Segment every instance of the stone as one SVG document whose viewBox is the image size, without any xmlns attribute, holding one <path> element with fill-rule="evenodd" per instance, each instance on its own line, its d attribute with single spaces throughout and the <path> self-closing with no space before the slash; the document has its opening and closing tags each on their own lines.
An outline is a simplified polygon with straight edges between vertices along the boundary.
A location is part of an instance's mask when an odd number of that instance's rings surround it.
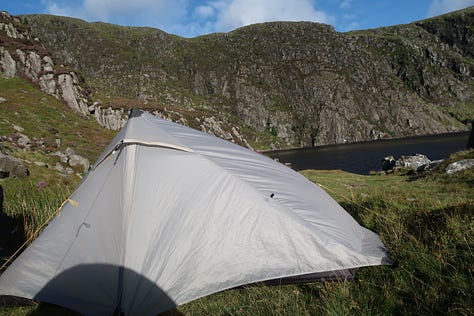
<svg viewBox="0 0 474 316">
<path fill-rule="evenodd" d="M 46 72 L 52 72 L 54 64 L 50 56 L 44 56 L 43 59 L 44 62 L 43 67 L 43 71 Z"/>
<path fill-rule="evenodd" d="M 427 164 L 431 162 L 431 161 L 426 155 L 421 154 L 417 154 L 410 156 L 405 156 L 403 155 L 395 161 L 395 168 L 411 168 L 415 171 L 420 167 Z"/>
<path fill-rule="evenodd" d="M 99 106 L 97 106 L 94 111 L 94 116 L 97 122 L 108 129 L 117 130 L 124 126 L 127 120 L 127 112 L 123 109 L 115 110 L 111 108 L 102 108 Z"/>
<path fill-rule="evenodd" d="M 83 169 L 83 171 L 88 171 L 90 166 L 89 160 L 79 155 L 75 154 L 76 155 L 71 155 L 69 158 L 69 166 L 74 167 L 80 165 L 82 165 Z"/>
<path fill-rule="evenodd" d="M 82 113 L 81 107 L 77 100 L 77 94 L 76 94 L 74 78 L 72 74 L 60 74 L 58 77 L 57 83 L 61 90 L 61 97 L 68 105 L 72 109 L 77 112 Z"/>
<path fill-rule="evenodd" d="M 0 104 L 3 103 L 7 101 L 8 100 L 2 97 L 0 97 Z"/>
<path fill-rule="evenodd" d="M 36 166 L 41 167 L 47 167 L 47 164 L 45 162 L 35 161 L 33 162 Z"/>
<path fill-rule="evenodd" d="M 28 170 L 23 164 L 20 159 L 6 155 L 0 152 L 0 178 L 13 177 L 25 177 L 29 175 L 29 171 Z"/>
<path fill-rule="evenodd" d="M 417 168 L 416 171 L 417 172 L 423 172 L 435 170 L 443 161 L 444 163 L 444 159 L 442 159 L 438 160 L 432 161 Z"/>
<path fill-rule="evenodd" d="M 58 151 L 53 153 L 50 155 L 57 156 L 58 156 L 60 161 L 64 163 L 67 163 L 68 161 L 68 157 L 65 153 Z"/>
<path fill-rule="evenodd" d="M 48 73 L 43 75 L 39 78 L 38 82 L 40 89 L 48 94 L 58 97 L 57 89 L 56 86 L 56 82 L 54 79 L 54 75 L 50 73 Z"/>
<path fill-rule="evenodd" d="M 65 153 L 66 156 L 69 157 L 73 155 L 77 155 L 76 154 L 75 150 L 69 147 L 67 147 L 64 153 Z"/>
<path fill-rule="evenodd" d="M 10 154 L 10 150 L 6 147 L 4 145 L 0 145 L 0 153 L 3 153 L 4 155 L 8 155 Z"/>
<path fill-rule="evenodd" d="M 42 70 L 41 63 L 42 65 L 41 58 L 36 52 L 32 51 L 30 51 L 28 55 L 26 64 L 29 68 L 30 77 L 33 79 L 37 80 L 38 79 L 38 75 Z"/>
<path fill-rule="evenodd" d="M 11 78 L 15 77 L 17 70 L 16 62 L 15 61 L 10 54 L 5 48 L 1 47 L 0 48 L 0 71 L 2 67 L 3 69 L 3 76 L 6 78 Z"/>
<path fill-rule="evenodd" d="M 465 159 L 449 164 L 445 169 L 445 173 L 449 175 L 453 174 L 472 168 L 474 168 L 474 159 Z"/>
<path fill-rule="evenodd" d="M 24 131 L 24 128 L 20 126 L 16 125 L 13 125 L 13 129 L 18 132 L 20 133 Z"/>
<path fill-rule="evenodd" d="M 28 148 L 30 146 L 31 142 L 30 138 L 27 136 L 23 134 L 19 134 L 19 139 L 18 137 L 17 143 L 20 147 L 24 148 Z"/>
<path fill-rule="evenodd" d="M 65 167 L 60 163 L 58 161 L 53 168 L 61 173 L 65 173 L 66 171 Z"/>
</svg>

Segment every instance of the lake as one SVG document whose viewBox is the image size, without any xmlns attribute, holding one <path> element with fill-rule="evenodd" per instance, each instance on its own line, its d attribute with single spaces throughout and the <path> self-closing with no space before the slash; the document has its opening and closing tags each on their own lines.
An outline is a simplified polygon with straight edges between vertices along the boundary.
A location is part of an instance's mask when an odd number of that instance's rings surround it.
<svg viewBox="0 0 474 316">
<path fill-rule="evenodd" d="M 401 155 L 412 155 L 417 153 L 424 154 L 431 160 L 435 160 L 447 158 L 452 153 L 465 149 L 468 141 L 469 133 L 457 133 L 429 136 L 413 137 L 409 138 L 356 143 L 350 144 L 321 146 L 313 148 L 307 148 L 265 152 L 264 154 L 272 158 L 277 158 L 282 163 L 291 163 L 291 167 L 296 170 L 311 169 L 327 170 L 338 169 L 359 174 L 369 174 L 370 171 L 376 171 L 380 170 L 380 162 L 385 157 L 391 155 L 397 158 Z"/>
</svg>

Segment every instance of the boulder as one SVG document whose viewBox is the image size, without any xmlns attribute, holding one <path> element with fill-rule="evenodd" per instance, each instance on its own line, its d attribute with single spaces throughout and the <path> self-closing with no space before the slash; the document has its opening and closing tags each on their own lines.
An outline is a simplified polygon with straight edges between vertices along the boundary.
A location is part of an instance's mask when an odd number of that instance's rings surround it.
<svg viewBox="0 0 474 316">
<path fill-rule="evenodd" d="M 31 141 L 29 137 L 23 134 L 19 133 L 18 132 L 19 139 L 18 137 L 17 144 L 22 148 L 27 148 L 31 145 Z"/>
<path fill-rule="evenodd" d="M 65 168 L 60 162 L 56 162 L 56 165 L 55 163 L 54 169 L 60 172 L 61 173 L 66 173 L 66 169 Z"/>
<path fill-rule="evenodd" d="M 76 154 L 75 150 L 69 147 L 67 147 L 64 153 L 65 153 L 66 156 L 69 157 Z"/>
<path fill-rule="evenodd" d="M 29 175 L 29 171 L 28 170 L 18 158 L 15 158 L 4 154 L 0 152 L 0 178 L 11 177 L 24 177 Z"/>
<path fill-rule="evenodd" d="M 449 164 L 445 169 L 445 173 L 451 175 L 449 174 L 453 174 L 472 168 L 474 168 L 474 159 L 465 159 Z"/>
<path fill-rule="evenodd" d="M 409 156 L 405 156 L 403 155 L 399 158 L 397 160 L 395 164 L 395 168 L 411 168 L 415 171 L 420 167 L 424 165 L 428 164 L 432 161 L 425 155 L 421 154 L 414 154 L 416 155 Z"/>
<path fill-rule="evenodd" d="M 16 125 L 13 125 L 13 129 L 18 132 L 20 133 L 24 131 L 24 128 L 20 126 Z"/>
<path fill-rule="evenodd" d="M 432 161 L 426 164 L 421 166 L 416 169 L 416 172 L 424 172 L 433 170 L 437 168 L 444 160 L 445 159 L 442 159 L 438 160 Z"/>
<path fill-rule="evenodd" d="M 68 167 L 65 167 L 60 163 L 58 161 L 54 167 L 54 169 L 63 174 L 70 175 L 74 174 L 74 170 L 72 168 Z"/>
<path fill-rule="evenodd" d="M 50 155 L 57 156 L 58 156 L 59 160 L 64 163 L 67 163 L 68 162 L 68 158 L 67 154 L 64 153 L 60 151 L 57 151 L 53 153 Z"/>
<path fill-rule="evenodd" d="M 88 171 L 90 166 L 88 159 L 76 154 L 69 156 L 69 166 L 74 167 L 80 165 L 83 167 L 83 171 Z"/>
</svg>

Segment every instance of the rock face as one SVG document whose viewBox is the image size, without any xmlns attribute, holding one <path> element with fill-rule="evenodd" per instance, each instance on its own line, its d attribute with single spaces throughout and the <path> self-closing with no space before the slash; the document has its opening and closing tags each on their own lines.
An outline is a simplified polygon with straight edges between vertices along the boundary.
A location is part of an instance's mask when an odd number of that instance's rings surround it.
<svg viewBox="0 0 474 316">
<path fill-rule="evenodd" d="M 472 168 L 474 168 L 474 159 L 465 159 L 458 161 L 450 164 L 446 167 L 445 172 L 447 174 L 453 174 Z"/>
<path fill-rule="evenodd" d="M 192 127 L 197 116 L 204 127 L 203 119 L 214 116 L 216 122 L 233 122 L 234 126 L 245 127 L 245 137 L 258 144 L 265 138 L 277 147 L 318 145 L 467 130 L 466 121 L 459 116 L 458 106 L 471 102 L 473 95 L 474 57 L 474 7 L 461 12 L 411 24 L 358 32 L 337 33 L 330 26 L 313 23 L 267 23 L 248 26 L 223 34 L 213 34 L 190 39 L 179 38 L 155 29 L 122 27 L 53 16 L 28 16 L 24 18 L 47 48 L 54 52 L 55 57 L 78 69 L 104 98 L 134 100 L 162 113 L 163 106 L 172 111 L 181 113 Z"/>
<path fill-rule="evenodd" d="M 0 12 L 0 73 L 6 78 L 19 77 L 23 77 L 37 84 L 40 89 L 60 100 L 64 101 L 75 111 L 84 114 L 88 114 L 88 103 L 90 98 L 87 89 L 81 86 L 82 80 L 77 73 L 65 67 L 56 67 L 47 50 L 39 42 L 32 39 L 29 30 L 20 19 L 11 16 L 5 12 Z"/>
<path fill-rule="evenodd" d="M 94 114 L 96 121 L 103 126 L 109 129 L 114 130 L 118 130 L 126 124 L 128 114 L 128 110 L 121 108 L 122 109 L 103 108 L 97 105 L 94 108 Z"/>
</svg>

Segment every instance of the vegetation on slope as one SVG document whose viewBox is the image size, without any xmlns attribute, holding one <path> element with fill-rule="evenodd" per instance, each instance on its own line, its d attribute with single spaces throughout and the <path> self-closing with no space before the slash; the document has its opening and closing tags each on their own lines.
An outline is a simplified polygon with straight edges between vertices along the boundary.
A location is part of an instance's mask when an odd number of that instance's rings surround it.
<svg viewBox="0 0 474 316">
<path fill-rule="evenodd" d="M 0 96 L 7 100 L 0 105 L 0 136 L 16 135 L 13 126 L 18 126 L 24 128 L 23 134 L 33 140 L 35 145 L 27 149 L 5 139 L 0 142 L 1 147 L 12 156 L 21 159 L 30 172 L 30 176 L 23 178 L 8 178 L 0 180 L 5 196 L 4 210 L 6 214 L 24 221 L 26 237 L 32 236 L 36 230 L 62 202 L 69 194 L 81 178 L 75 174 L 66 176 L 53 167 L 60 159 L 51 153 L 71 147 L 80 155 L 87 157 L 90 161 L 94 161 L 111 140 L 114 133 L 101 127 L 91 119 L 79 116 L 53 97 L 47 95 L 25 80 L 17 78 L 8 79 L 0 78 Z M 60 139 L 59 147 L 55 140 Z"/>
<path fill-rule="evenodd" d="M 173 110 L 212 110 L 220 121 L 223 117 L 245 131 L 257 131 L 243 135 L 258 148 L 317 145 L 467 130 L 466 121 L 474 118 L 471 110 L 465 111 L 466 104 L 472 104 L 474 63 L 470 48 L 473 41 L 474 7 L 449 15 L 405 25 L 350 33 L 337 33 L 330 26 L 304 22 L 295 23 L 285 22 L 263 23 L 241 28 L 228 33 L 211 34 L 191 39 L 180 38 L 155 29 L 123 27 L 102 23 L 88 23 L 76 19 L 39 15 L 22 17 L 32 25 L 33 31 L 56 56 L 80 71 L 95 90 L 95 97 L 102 102 L 119 98 L 159 104 Z M 260 135 L 264 136 L 264 144 L 260 143 Z"/>
</svg>

